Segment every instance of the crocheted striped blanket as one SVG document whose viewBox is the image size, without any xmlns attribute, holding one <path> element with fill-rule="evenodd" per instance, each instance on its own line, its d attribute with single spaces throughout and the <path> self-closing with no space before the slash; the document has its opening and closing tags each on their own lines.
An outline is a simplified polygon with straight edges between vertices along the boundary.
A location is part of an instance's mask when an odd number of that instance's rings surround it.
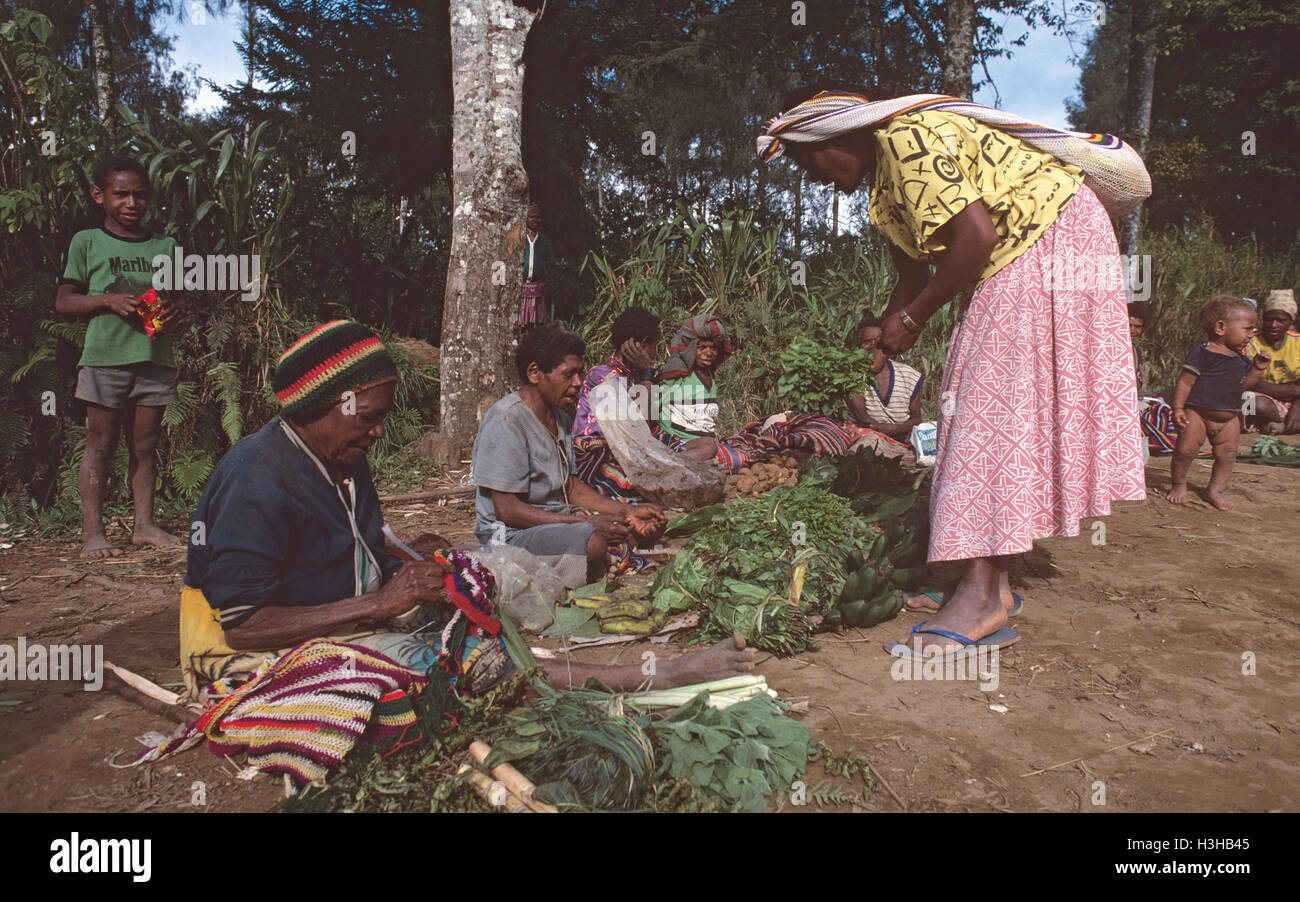
<svg viewBox="0 0 1300 902">
<path fill-rule="evenodd" d="M 211 752 L 223 756 L 247 750 L 249 763 L 268 773 L 287 773 L 297 785 L 322 781 L 362 739 L 377 746 L 394 745 L 417 719 L 410 700 L 424 688 L 427 679 L 364 647 L 315 638 L 297 646 L 263 668 L 255 677 L 215 702 L 185 734 L 142 753 L 130 766 L 157 761 L 189 748 L 206 738 Z"/>
</svg>

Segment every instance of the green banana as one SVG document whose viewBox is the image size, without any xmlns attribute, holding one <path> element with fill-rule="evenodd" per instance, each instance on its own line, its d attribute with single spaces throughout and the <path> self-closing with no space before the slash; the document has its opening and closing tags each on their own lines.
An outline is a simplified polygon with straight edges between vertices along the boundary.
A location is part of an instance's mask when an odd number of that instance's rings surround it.
<svg viewBox="0 0 1300 902">
<path fill-rule="evenodd" d="M 607 620 L 627 619 L 644 620 L 650 617 L 656 611 L 652 606 L 643 602 L 632 600 L 614 601 L 610 600 L 599 606 L 596 617 L 603 622 Z"/>
<path fill-rule="evenodd" d="M 878 573 L 875 569 L 867 568 L 861 571 L 858 575 L 858 592 L 855 597 L 861 599 L 867 599 L 872 597 L 877 590 L 879 577 Z"/>
<path fill-rule="evenodd" d="M 601 631 L 608 634 L 631 635 L 650 635 L 659 628 L 653 619 L 619 618 L 601 620 L 600 625 Z"/>
<path fill-rule="evenodd" d="M 575 606 L 586 609 L 598 609 L 603 605 L 612 601 L 611 596 L 604 594 L 575 597 L 572 601 Z"/>
</svg>

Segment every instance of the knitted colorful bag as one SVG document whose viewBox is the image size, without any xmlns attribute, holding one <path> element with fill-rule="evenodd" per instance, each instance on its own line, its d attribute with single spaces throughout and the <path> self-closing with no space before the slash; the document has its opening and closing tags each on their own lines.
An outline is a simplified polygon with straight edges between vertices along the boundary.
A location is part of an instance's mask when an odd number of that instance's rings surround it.
<svg viewBox="0 0 1300 902">
<path fill-rule="evenodd" d="M 314 639 L 300 644 L 263 668 L 256 676 L 209 707 L 185 734 L 144 752 L 127 767 L 157 761 L 189 748 L 206 738 L 213 754 L 224 756 L 247 750 L 249 763 L 268 773 L 287 773 L 297 785 L 323 781 L 361 739 L 381 746 L 398 741 L 406 729 L 417 721 L 410 699 L 424 688 L 427 679 L 364 647 Z"/>
</svg>

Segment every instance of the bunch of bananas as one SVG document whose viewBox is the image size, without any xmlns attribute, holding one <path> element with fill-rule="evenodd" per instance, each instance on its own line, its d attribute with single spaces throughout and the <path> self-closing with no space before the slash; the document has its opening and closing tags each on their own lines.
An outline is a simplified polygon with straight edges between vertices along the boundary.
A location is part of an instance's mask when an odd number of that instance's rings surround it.
<svg viewBox="0 0 1300 902">
<path fill-rule="evenodd" d="M 632 600 L 616 600 L 606 594 L 596 594 L 575 598 L 573 602 L 578 607 L 594 610 L 602 631 L 607 634 L 648 636 L 660 630 L 667 621 L 667 614 L 656 609 L 648 603 Z"/>
<path fill-rule="evenodd" d="M 902 567 L 897 564 L 916 559 L 919 546 L 917 532 L 905 524 L 900 517 L 887 518 L 882 524 L 882 531 L 862 549 L 852 549 L 845 555 L 846 580 L 837 604 L 824 617 L 824 624 L 831 627 L 841 626 L 867 628 L 891 619 L 901 611 L 904 601 L 903 589 L 924 575 L 925 567 Z"/>
</svg>

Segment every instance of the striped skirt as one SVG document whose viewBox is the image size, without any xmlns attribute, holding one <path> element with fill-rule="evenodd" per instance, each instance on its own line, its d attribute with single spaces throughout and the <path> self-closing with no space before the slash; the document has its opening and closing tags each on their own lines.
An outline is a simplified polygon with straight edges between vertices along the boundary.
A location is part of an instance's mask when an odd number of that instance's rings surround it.
<svg viewBox="0 0 1300 902">
<path fill-rule="evenodd" d="M 1111 500 L 1144 500 L 1145 486 L 1130 335 L 1117 244 L 1109 218 L 1092 191 L 1084 185 L 1055 222 L 1027 252 L 980 285 L 959 319 L 951 337 L 939 397 L 938 440 L 931 503 L 930 562 L 1026 552 L 1036 539 L 1078 535 L 1081 519 L 1109 515 Z"/>
</svg>

